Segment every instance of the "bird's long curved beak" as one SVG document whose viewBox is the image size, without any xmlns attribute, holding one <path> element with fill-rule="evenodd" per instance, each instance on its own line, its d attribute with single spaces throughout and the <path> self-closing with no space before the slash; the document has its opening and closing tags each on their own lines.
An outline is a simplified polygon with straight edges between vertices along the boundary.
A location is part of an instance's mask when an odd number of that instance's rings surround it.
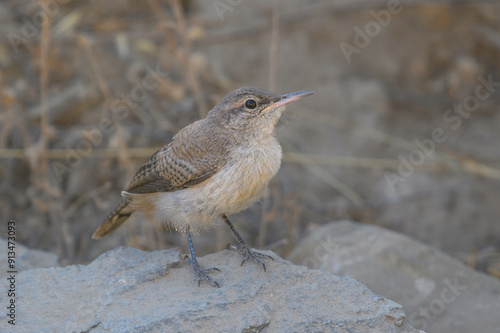
<svg viewBox="0 0 500 333">
<path fill-rule="evenodd" d="M 282 95 L 280 100 L 279 101 L 269 105 L 263 110 L 264 112 L 273 109 L 280 107 L 309 96 L 315 93 L 314 91 L 307 90 L 305 91 L 295 92 L 293 93 Z"/>
</svg>

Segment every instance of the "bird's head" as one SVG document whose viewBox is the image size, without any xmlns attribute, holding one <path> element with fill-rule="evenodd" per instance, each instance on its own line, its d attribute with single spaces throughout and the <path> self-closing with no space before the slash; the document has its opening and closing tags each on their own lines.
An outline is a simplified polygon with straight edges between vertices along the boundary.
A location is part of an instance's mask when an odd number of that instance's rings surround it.
<svg viewBox="0 0 500 333">
<path fill-rule="evenodd" d="M 280 95 L 265 89 L 249 87 L 244 87 L 233 91 L 224 97 L 209 113 L 207 117 L 210 121 L 215 121 L 218 125 L 232 131 L 249 133 L 251 135 L 255 135 L 260 136 L 274 133 L 275 127 L 287 104 L 314 94 L 314 91 L 303 91 L 284 95 Z"/>
</svg>

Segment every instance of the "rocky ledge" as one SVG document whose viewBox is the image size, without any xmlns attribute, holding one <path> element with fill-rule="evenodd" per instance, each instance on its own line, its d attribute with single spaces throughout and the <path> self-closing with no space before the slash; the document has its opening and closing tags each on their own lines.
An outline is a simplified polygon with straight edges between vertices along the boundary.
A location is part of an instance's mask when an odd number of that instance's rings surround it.
<svg viewBox="0 0 500 333">
<path fill-rule="evenodd" d="M 331 223 L 316 229 L 300 243 L 289 256 L 290 260 L 297 264 L 332 272 L 336 275 L 353 278 L 364 284 L 373 291 L 402 305 L 407 315 L 406 321 L 412 326 L 427 332 L 446 333 L 485 333 L 500 332 L 500 280 L 476 271 L 457 260 L 431 247 L 414 240 L 404 235 L 374 226 L 348 221 L 341 221 Z"/>
<path fill-rule="evenodd" d="M 239 253 L 227 250 L 200 258 L 200 263 L 206 267 L 217 267 L 222 271 L 212 275 L 221 285 L 220 289 L 203 282 L 199 288 L 191 268 L 181 257 L 178 249 L 147 252 L 132 248 L 120 247 L 104 254 L 88 265 L 32 269 L 20 272 L 16 277 L 17 299 L 16 326 L 9 325 L 5 311 L 0 312 L 0 331 L 39 332 L 281 332 L 419 332 L 405 322 L 405 314 L 401 306 L 372 292 L 365 286 L 353 279 L 295 265 L 268 251 L 275 259 L 267 264 L 267 273 L 251 261 L 240 267 L 241 257 Z M 0 296 L 1 304 L 6 304 L 6 293 L 2 292 Z M 2 290 L 7 290 L 9 281 L 2 279 Z"/>
</svg>

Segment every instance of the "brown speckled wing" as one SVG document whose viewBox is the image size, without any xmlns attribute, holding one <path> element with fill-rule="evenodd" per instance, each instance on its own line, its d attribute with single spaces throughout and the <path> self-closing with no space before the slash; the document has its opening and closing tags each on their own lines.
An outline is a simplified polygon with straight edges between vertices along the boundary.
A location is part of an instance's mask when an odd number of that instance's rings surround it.
<svg viewBox="0 0 500 333">
<path fill-rule="evenodd" d="M 131 193 L 143 194 L 147 193 L 164 192 L 173 191 L 191 186 L 200 183 L 214 175 L 225 163 L 225 143 L 210 137 L 209 131 L 203 130 L 201 121 L 192 124 L 181 131 L 176 135 L 171 143 L 154 153 L 142 167 L 138 171 L 125 191 Z"/>
</svg>

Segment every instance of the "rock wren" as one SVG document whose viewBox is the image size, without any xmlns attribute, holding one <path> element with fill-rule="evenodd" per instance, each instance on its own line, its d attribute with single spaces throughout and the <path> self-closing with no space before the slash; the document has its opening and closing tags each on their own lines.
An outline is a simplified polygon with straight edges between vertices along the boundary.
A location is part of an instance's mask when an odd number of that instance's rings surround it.
<svg viewBox="0 0 500 333">
<path fill-rule="evenodd" d="M 250 249 L 226 216 L 242 211 L 250 206 L 262 196 L 271 178 L 277 173 L 281 162 L 282 150 L 275 134 L 275 127 L 287 104 L 313 94 L 313 91 L 303 91 L 285 95 L 280 95 L 260 88 L 244 87 L 229 93 L 208 114 L 204 119 L 195 122 L 180 130 L 173 138 L 172 142 L 155 152 L 136 173 L 126 190 L 122 192 L 123 199 L 113 212 L 106 218 L 93 235 L 94 240 L 115 230 L 136 210 L 152 212 L 156 220 L 168 223 L 178 231 L 186 234 L 191 256 L 184 256 L 195 271 L 198 285 L 203 278 L 213 286 L 220 286 L 208 274 L 214 271 L 220 271 L 216 268 L 201 268 L 196 259 L 191 238 L 191 232 L 195 234 L 214 225 L 218 218 L 222 217 L 237 238 L 239 244 L 229 244 L 227 248 L 238 249 L 244 256 L 242 263 L 250 259 L 261 265 L 265 271 L 265 260 L 273 258 Z"/>
</svg>

